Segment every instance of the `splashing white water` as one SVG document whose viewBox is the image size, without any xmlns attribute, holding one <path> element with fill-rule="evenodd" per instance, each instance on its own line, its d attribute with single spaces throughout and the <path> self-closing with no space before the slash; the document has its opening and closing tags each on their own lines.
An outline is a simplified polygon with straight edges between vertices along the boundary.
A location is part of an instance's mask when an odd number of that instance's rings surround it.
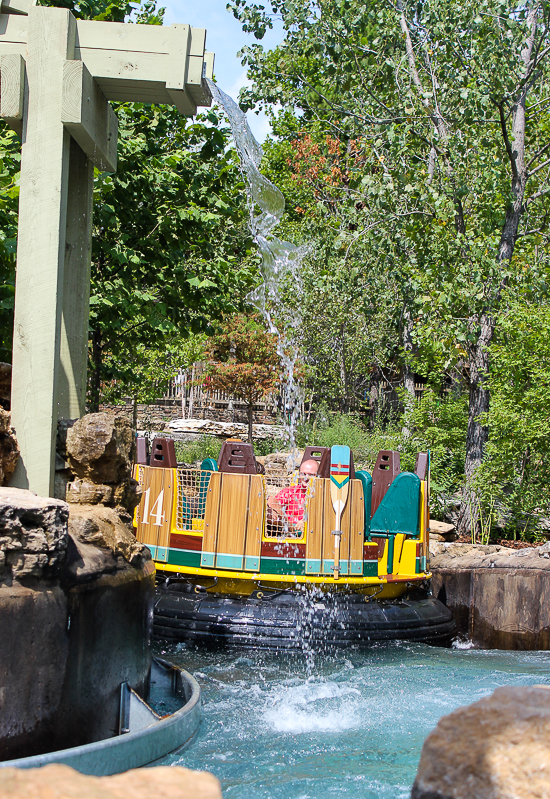
<svg viewBox="0 0 550 799">
<path fill-rule="evenodd" d="M 281 221 L 285 208 L 285 202 L 282 194 L 259 170 L 263 153 L 261 147 L 252 134 L 245 115 L 233 100 L 212 82 L 208 81 L 213 97 L 224 109 L 228 118 L 246 182 L 252 235 L 260 251 L 262 262 L 261 269 L 262 283 L 250 296 L 251 302 L 263 315 L 271 332 L 276 334 L 278 342 L 277 350 L 284 372 L 282 399 L 284 423 L 293 457 L 296 448 L 295 434 L 302 398 L 302 391 L 295 378 L 295 372 L 298 350 L 294 334 L 300 323 L 300 312 L 284 303 L 282 297 L 283 286 L 292 283 L 294 298 L 298 298 L 301 292 L 300 264 L 306 251 L 273 235 L 272 230 Z"/>
</svg>

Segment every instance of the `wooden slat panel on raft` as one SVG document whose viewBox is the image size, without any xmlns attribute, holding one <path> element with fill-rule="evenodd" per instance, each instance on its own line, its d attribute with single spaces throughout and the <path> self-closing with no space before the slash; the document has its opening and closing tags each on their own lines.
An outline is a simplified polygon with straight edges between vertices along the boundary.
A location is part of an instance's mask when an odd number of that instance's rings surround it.
<svg viewBox="0 0 550 799">
<path fill-rule="evenodd" d="M 323 556 L 322 571 L 326 574 L 331 573 L 334 565 L 335 543 L 335 537 L 331 534 L 335 527 L 336 519 L 331 497 L 330 488 L 327 483 L 327 488 L 325 492 L 324 513 L 323 521 L 324 525 L 323 535 L 322 558 Z M 343 534 L 341 537 L 340 550 L 341 574 L 348 574 L 351 504 L 349 496 L 342 515 L 341 522 L 341 529 Z"/>
<path fill-rule="evenodd" d="M 242 569 L 246 534 L 249 492 L 251 475 L 222 473 L 222 499 L 219 515 L 216 566 L 220 568 Z"/>
<path fill-rule="evenodd" d="M 142 496 L 136 515 L 138 540 L 147 545 L 165 547 L 169 546 L 172 517 L 172 505 L 173 493 L 176 488 L 176 471 L 171 469 L 163 469 L 139 466 L 142 477 Z"/>
<path fill-rule="evenodd" d="M 202 549 L 203 555 L 201 562 L 201 566 L 214 566 L 216 548 L 221 488 L 221 474 L 214 471 L 211 475 L 206 496 L 204 522 L 204 528 Z"/>
<path fill-rule="evenodd" d="M 306 500 L 307 520 L 306 561 L 306 574 L 319 574 L 321 566 L 323 533 L 323 524 L 324 498 L 326 483 L 325 479 L 313 478 L 311 482 L 310 495 Z"/>
<path fill-rule="evenodd" d="M 356 561 L 360 562 L 360 571 L 358 566 L 352 569 L 352 573 L 362 574 L 363 549 L 364 537 L 364 520 L 365 516 L 363 486 L 359 480 L 351 480 L 351 525 L 350 548 L 350 561 Z"/>
<path fill-rule="evenodd" d="M 262 475 L 254 475 L 250 477 L 249 501 L 245 548 L 244 551 L 244 569 L 251 571 L 258 571 L 260 566 L 260 558 L 262 543 L 262 535 L 264 519 L 265 499 L 265 484 Z"/>
</svg>

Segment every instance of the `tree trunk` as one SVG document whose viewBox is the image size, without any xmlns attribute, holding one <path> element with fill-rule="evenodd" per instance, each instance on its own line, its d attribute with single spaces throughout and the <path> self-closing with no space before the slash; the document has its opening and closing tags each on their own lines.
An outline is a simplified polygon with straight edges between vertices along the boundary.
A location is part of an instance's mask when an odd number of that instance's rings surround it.
<svg viewBox="0 0 550 799">
<path fill-rule="evenodd" d="M 381 398 L 381 386 L 382 376 L 379 368 L 376 365 L 370 375 L 369 396 L 369 428 L 370 430 L 374 429 L 375 423 L 379 410 Z"/>
<path fill-rule="evenodd" d="M 253 416 L 254 404 L 250 402 L 247 407 L 248 423 L 248 442 L 253 445 Z"/>
<path fill-rule="evenodd" d="M 403 367 L 403 385 L 408 397 L 405 398 L 406 406 L 409 402 L 414 403 L 415 399 L 415 374 L 408 360 L 405 360 Z M 410 312 L 406 306 L 404 312 L 403 341 L 403 347 L 405 354 L 406 359 L 408 354 L 412 354 L 414 348 L 413 339 L 413 323 Z M 410 437 L 411 431 L 405 423 L 402 429 L 402 433 L 405 438 Z M 405 417 L 406 419 L 407 408 L 405 406 Z"/>
<path fill-rule="evenodd" d="M 90 412 L 94 413 L 99 411 L 101 387 L 102 346 L 101 330 L 97 329 L 92 332 L 92 367 L 90 381 Z"/>
<path fill-rule="evenodd" d="M 466 442 L 465 475 L 466 479 L 458 521 L 458 535 L 477 535 L 479 531 L 479 499 L 472 485 L 472 480 L 476 470 L 481 465 L 484 455 L 484 451 L 488 438 L 488 428 L 479 421 L 479 415 L 489 412 L 490 397 L 489 392 L 485 385 L 489 364 L 488 348 L 494 333 L 494 322 L 484 314 L 480 321 L 480 332 L 477 342 L 471 346 L 469 354 L 469 368 L 470 372 L 469 391 L 469 413 Z"/>
</svg>

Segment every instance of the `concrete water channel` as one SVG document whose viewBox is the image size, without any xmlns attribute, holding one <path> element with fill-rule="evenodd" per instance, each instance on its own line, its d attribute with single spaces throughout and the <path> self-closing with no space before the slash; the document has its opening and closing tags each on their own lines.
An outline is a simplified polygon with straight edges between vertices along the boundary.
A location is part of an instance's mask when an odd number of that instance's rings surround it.
<svg viewBox="0 0 550 799">
<path fill-rule="evenodd" d="M 404 642 L 310 658 L 273 653 L 211 653 L 187 651 L 182 645 L 157 646 L 157 653 L 190 671 L 202 685 L 203 721 L 195 742 L 179 755 L 173 755 L 163 762 L 212 771 L 221 781 L 224 799 L 331 799 L 409 799 L 424 739 L 443 715 L 492 693 L 498 686 L 550 684 L 550 652 L 486 651 L 462 646 L 446 649 Z"/>
</svg>

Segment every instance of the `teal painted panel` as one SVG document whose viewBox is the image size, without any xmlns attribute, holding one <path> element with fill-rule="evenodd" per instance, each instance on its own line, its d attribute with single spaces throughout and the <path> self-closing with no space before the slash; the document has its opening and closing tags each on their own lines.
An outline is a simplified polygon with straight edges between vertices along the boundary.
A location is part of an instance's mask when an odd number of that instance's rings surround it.
<svg viewBox="0 0 550 799">
<path fill-rule="evenodd" d="M 369 535 L 371 523 L 371 511 L 372 489 L 372 476 L 366 471 L 361 470 L 356 472 L 356 479 L 361 480 L 364 495 L 365 517 L 364 521 L 365 527 L 365 538 Z"/>
<path fill-rule="evenodd" d="M 351 566 L 350 574 L 354 576 L 361 576 L 363 572 L 363 561 L 353 560 L 350 562 Z"/>
<path fill-rule="evenodd" d="M 363 576 L 368 577 L 378 577 L 378 561 L 363 561 Z"/>
<path fill-rule="evenodd" d="M 323 563 L 323 568 L 322 573 L 332 575 L 334 567 L 334 562 L 331 558 L 331 560 L 325 560 Z M 349 574 L 349 560 L 340 560 L 339 568 L 341 574 Z"/>
<path fill-rule="evenodd" d="M 249 556 L 245 556 L 245 567 L 244 565 L 245 570 L 254 571 L 256 572 L 259 571 L 260 561 L 260 557 Z"/>
<path fill-rule="evenodd" d="M 196 551 L 176 549 L 170 548 L 169 555 L 168 564 L 193 568 L 198 568 L 202 566 L 201 559 L 201 553 Z"/>
<path fill-rule="evenodd" d="M 166 547 L 156 547 L 156 557 L 155 559 L 160 562 L 167 562 L 168 558 L 168 548 Z"/>
<path fill-rule="evenodd" d="M 306 574 L 317 574 L 321 573 L 321 559 L 306 559 Z"/>
<path fill-rule="evenodd" d="M 203 567 L 212 568 L 214 567 L 215 553 L 211 552 L 204 552 L 203 550 L 201 557 L 200 565 Z"/>
<path fill-rule="evenodd" d="M 416 557 L 415 573 L 418 574 L 420 573 L 420 557 Z"/>
<path fill-rule="evenodd" d="M 150 550 L 152 559 L 154 560 L 158 559 L 156 557 L 157 547 L 155 546 L 150 545 L 146 545 L 148 548 Z"/>
<path fill-rule="evenodd" d="M 208 457 L 203 460 L 201 464 L 201 470 L 206 471 L 210 471 L 217 472 L 218 468 L 216 460 L 212 458 Z"/>
<path fill-rule="evenodd" d="M 305 559 L 289 559 L 262 557 L 260 564 L 260 572 L 264 574 L 275 574 L 279 575 L 300 576 L 305 574 Z"/>
<path fill-rule="evenodd" d="M 371 533 L 405 533 L 411 535 L 419 535 L 420 511 L 420 479 L 415 474 L 403 472 L 394 479 L 371 521 L 370 528 Z"/>
<path fill-rule="evenodd" d="M 236 570 L 243 570 L 243 555 L 233 555 L 221 553 L 217 553 L 216 564 L 216 568 Z"/>
</svg>

